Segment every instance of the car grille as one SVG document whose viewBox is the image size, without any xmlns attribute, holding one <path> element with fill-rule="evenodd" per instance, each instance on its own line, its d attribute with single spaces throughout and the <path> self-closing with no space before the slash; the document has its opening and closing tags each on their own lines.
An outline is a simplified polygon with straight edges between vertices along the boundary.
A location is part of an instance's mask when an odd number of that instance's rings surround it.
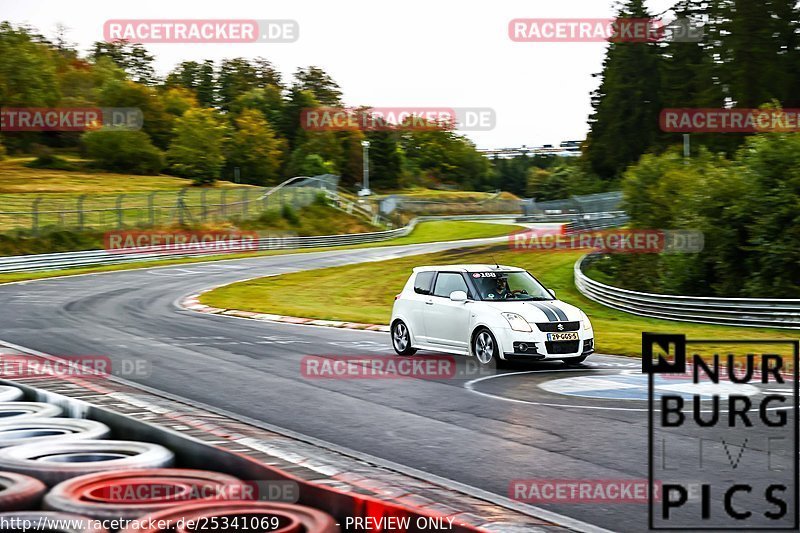
<svg viewBox="0 0 800 533">
<path fill-rule="evenodd" d="M 550 322 L 538 323 L 536 324 L 540 331 L 545 332 L 556 332 L 577 331 L 580 327 L 580 321 L 570 321 L 568 322 Z M 557 328 L 561 324 L 562 329 Z"/>
<path fill-rule="evenodd" d="M 580 341 L 547 341 L 545 343 L 548 354 L 568 354 L 575 353 L 579 350 Z"/>
</svg>

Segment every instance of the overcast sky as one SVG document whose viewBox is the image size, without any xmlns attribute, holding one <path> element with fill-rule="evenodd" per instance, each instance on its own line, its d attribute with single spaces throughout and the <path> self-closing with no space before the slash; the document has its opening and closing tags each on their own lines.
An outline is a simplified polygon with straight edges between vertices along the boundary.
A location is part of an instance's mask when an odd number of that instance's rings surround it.
<svg viewBox="0 0 800 533">
<path fill-rule="evenodd" d="M 298 21 L 301 35 L 295 43 L 211 44 L 146 44 L 156 58 L 156 70 L 163 75 L 181 61 L 263 56 L 271 61 L 288 79 L 298 66 L 318 65 L 327 71 L 341 86 L 346 104 L 382 107 L 487 107 L 495 109 L 498 122 L 492 131 L 464 132 L 481 147 L 491 148 L 526 145 L 531 146 L 583 138 L 587 130 L 586 120 L 590 109 L 589 95 L 599 82 L 591 75 L 600 71 L 606 45 L 602 43 L 516 43 L 508 38 L 508 21 L 517 18 L 602 18 L 614 16 L 614 0 L 400 0 L 226 0 L 222 2 L 195 0 L 137 0 L 124 3 L 94 0 L 0 0 L 0 19 L 29 24 L 51 37 L 59 22 L 69 27 L 68 38 L 83 51 L 103 36 L 103 23 L 110 19 L 292 19 Z M 658 13 L 674 4 L 674 0 L 649 0 L 651 12 Z"/>
</svg>

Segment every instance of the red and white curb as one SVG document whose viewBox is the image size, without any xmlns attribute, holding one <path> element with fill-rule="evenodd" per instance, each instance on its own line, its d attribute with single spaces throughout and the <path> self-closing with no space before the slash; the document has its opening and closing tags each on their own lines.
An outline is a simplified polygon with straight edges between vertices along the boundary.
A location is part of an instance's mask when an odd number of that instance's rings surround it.
<svg viewBox="0 0 800 533">
<path fill-rule="evenodd" d="M 238 317 L 262 321 L 310 325 L 339 328 L 343 329 L 362 330 L 389 332 L 391 328 L 387 325 L 328 320 L 323 320 L 308 318 L 246 311 L 234 309 L 224 309 L 210 306 L 200 303 L 199 298 L 202 293 L 198 293 L 184 298 L 178 303 L 182 307 L 194 311 L 203 313 Z"/>
</svg>

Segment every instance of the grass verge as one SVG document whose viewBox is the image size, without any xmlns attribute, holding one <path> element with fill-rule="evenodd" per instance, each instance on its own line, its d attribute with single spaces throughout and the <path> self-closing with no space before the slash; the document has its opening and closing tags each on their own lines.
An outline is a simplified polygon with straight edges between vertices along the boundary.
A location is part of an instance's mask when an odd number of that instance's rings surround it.
<svg viewBox="0 0 800 533">
<path fill-rule="evenodd" d="M 613 310 L 585 298 L 576 289 L 573 282 L 573 265 L 582 252 L 527 252 L 511 251 L 505 244 L 472 248 L 465 248 L 418 256 L 276 276 L 228 285 L 202 295 L 201 302 L 215 307 L 334 320 L 388 324 L 394 296 L 401 290 L 413 267 L 417 265 L 467 263 L 489 263 L 498 262 L 526 268 L 549 288 L 555 289 L 559 298 L 584 310 L 592 320 L 596 336 L 597 352 L 634 356 L 640 355 L 642 331 L 684 333 L 690 338 L 759 339 L 793 338 L 788 331 L 684 323 L 645 318 Z"/>
</svg>

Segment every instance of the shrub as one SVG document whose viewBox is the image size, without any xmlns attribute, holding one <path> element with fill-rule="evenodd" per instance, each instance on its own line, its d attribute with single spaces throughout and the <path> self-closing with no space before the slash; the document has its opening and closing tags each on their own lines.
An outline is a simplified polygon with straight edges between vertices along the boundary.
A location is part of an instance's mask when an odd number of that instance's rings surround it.
<svg viewBox="0 0 800 533">
<path fill-rule="evenodd" d="M 89 157 L 94 160 L 94 165 L 102 169 L 133 174 L 154 175 L 159 173 L 164 166 L 164 160 L 163 153 L 151 143 L 149 136 L 141 131 L 118 130 L 110 128 L 89 132 L 83 135 L 82 139 Z"/>
</svg>

